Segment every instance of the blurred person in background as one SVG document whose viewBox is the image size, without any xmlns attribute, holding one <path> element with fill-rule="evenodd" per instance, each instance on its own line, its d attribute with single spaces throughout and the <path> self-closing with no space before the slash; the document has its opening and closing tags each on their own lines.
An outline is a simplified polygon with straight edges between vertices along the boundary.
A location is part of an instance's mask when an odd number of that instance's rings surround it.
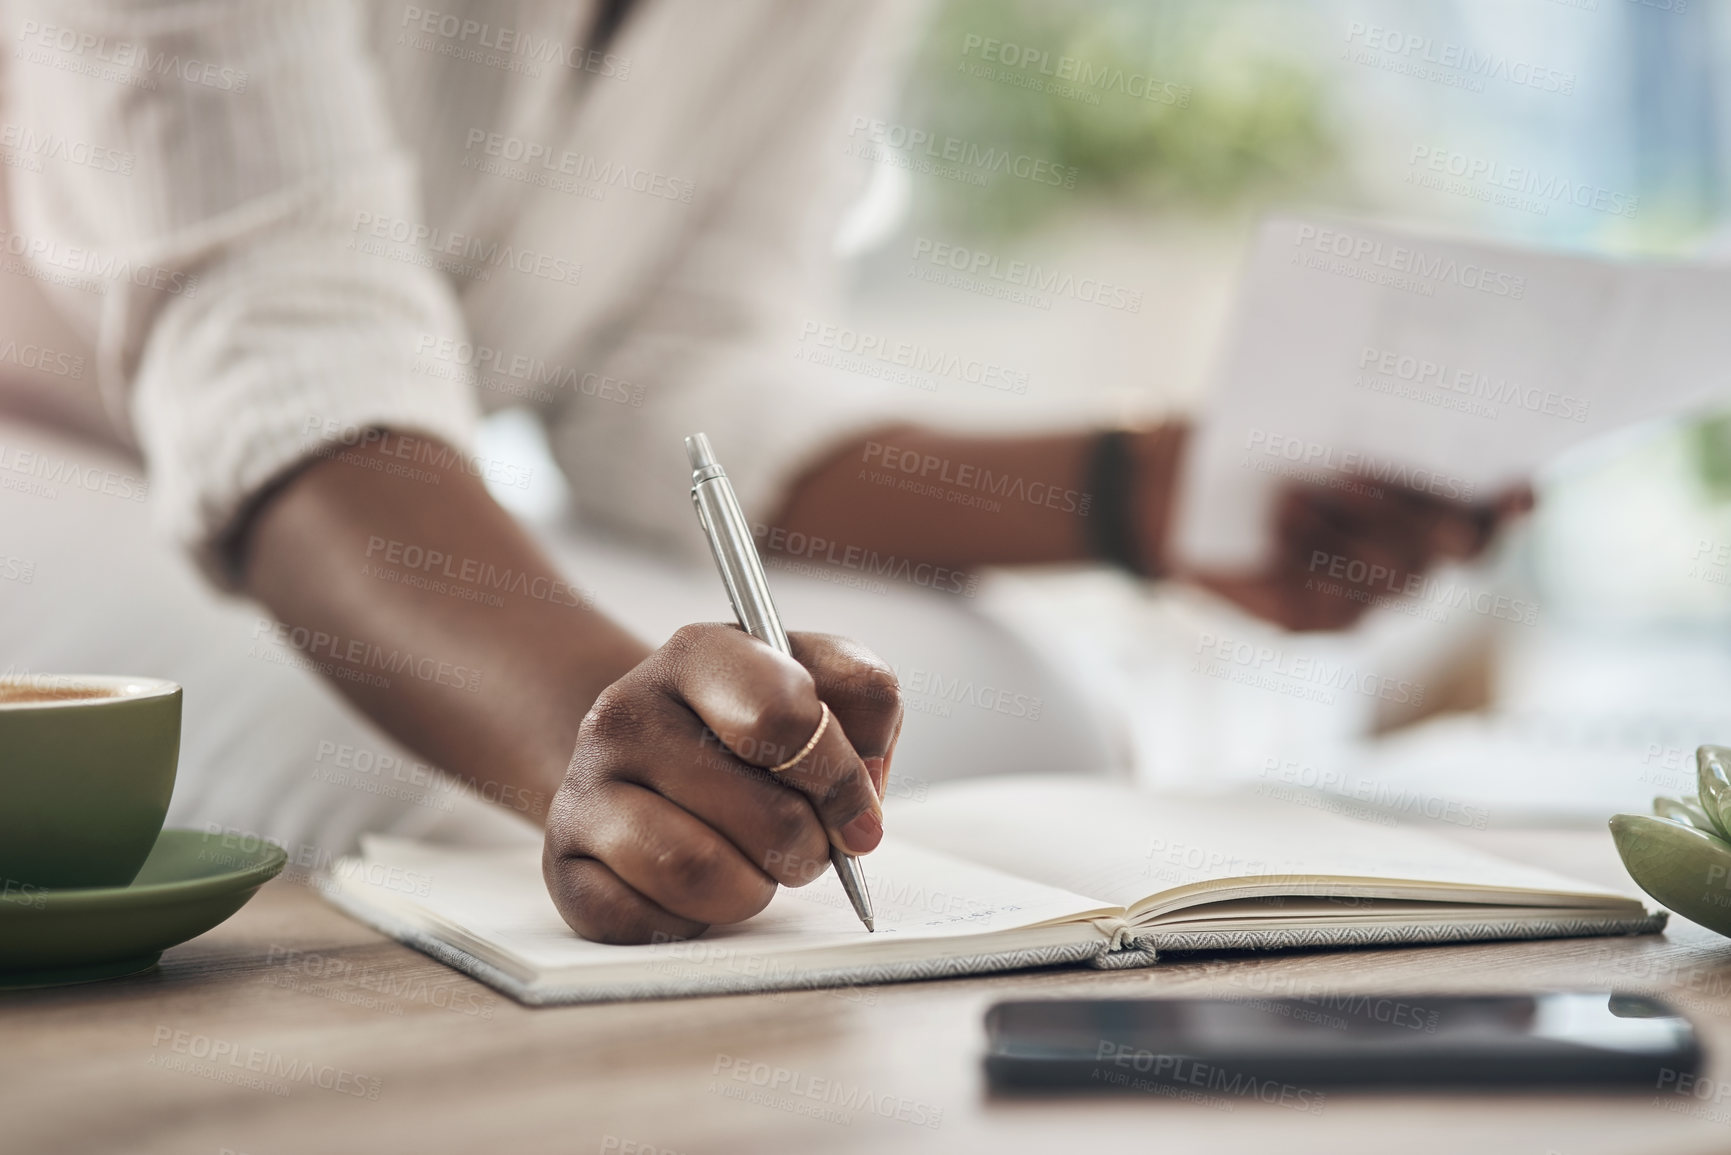
<svg viewBox="0 0 1731 1155">
<path fill-rule="evenodd" d="M 831 240 L 856 183 L 842 155 L 851 117 L 876 106 L 901 13 L 863 0 L 625 0 L 363 5 L 307 0 L 186 4 L 83 0 L 15 5 L 5 82 L 7 257 L 0 279 L 7 339 L 38 350 L 0 383 L 5 410 L 57 434 L 7 427 L 3 524 L 37 578 L 9 598 L 0 632 L 13 672 L 125 670 L 173 677 L 188 687 L 188 739 L 170 821 L 267 834 L 325 861 L 367 830 L 461 836 L 459 817 L 391 787 L 376 765 L 436 766 L 501 811 L 546 827 L 548 884 L 566 920 L 585 937 L 629 942 L 741 920 L 823 868 L 829 842 L 868 853 L 883 836 L 880 801 L 904 720 L 894 672 L 862 645 L 828 634 L 795 634 L 795 662 L 725 625 L 685 625 L 656 646 L 581 589 L 585 549 L 569 525 L 531 533 L 488 492 L 510 467 L 474 456 L 482 410 L 530 407 L 587 520 L 644 545 L 700 552 L 681 438 L 708 431 L 769 551 L 883 558 L 940 594 L 979 567 L 1105 561 L 1145 577 L 1193 580 L 1290 629 L 1342 628 L 1361 607 L 1306 590 L 1308 559 L 1319 549 L 1408 573 L 1482 550 L 1505 508 L 1295 490 L 1283 506 L 1275 559 L 1263 574 L 1184 574 L 1165 549 L 1185 427 L 989 438 L 908 425 L 890 388 L 849 394 L 805 380 L 787 342 L 830 291 Z M 964 669 L 991 625 L 932 590 L 895 591 L 886 603 Z M 992 513 L 866 480 L 872 475 L 1011 478 L 1026 497 Z M 1076 769 L 1074 746 L 1016 735 L 1014 757 L 979 748 L 969 772 Z M 183 578 L 167 543 L 193 558 L 211 587 L 265 606 L 275 623 Z M 827 715 L 836 719 L 807 759 L 776 778 L 763 771 L 804 746 Z"/>
</svg>

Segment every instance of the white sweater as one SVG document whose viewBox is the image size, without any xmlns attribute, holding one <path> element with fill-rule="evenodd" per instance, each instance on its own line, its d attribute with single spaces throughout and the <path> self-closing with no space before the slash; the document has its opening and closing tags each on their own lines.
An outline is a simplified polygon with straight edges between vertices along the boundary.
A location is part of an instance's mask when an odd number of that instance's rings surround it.
<svg viewBox="0 0 1731 1155">
<path fill-rule="evenodd" d="M 22 0 L 11 5 L 5 83 L 7 129 L 45 159 L 10 166 L 6 253 L 29 263 L 28 290 L 46 292 L 94 348 L 102 397 L 117 428 L 143 453 L 159 518 L 218 582 L 229 583 L 223 543 L 261 487 L 372 426 L 430 436 L 468 451 L 480 407 L 532 404 L 588 515 L 693 543 L 681 437 L 700 428 L 710 432 L 749 510 L 765 513 L 788 481 L 845 435 L 894 411 L 895 394 L 844 394 L 801 377 L 800 328 L 834 318 L 823 295 L 836 213 L 864 173 L 844 153 L 855 116 L 877 113 L 864 86 L 882 77 L 884 5 L 857 0 L 641 0 L 604 52 L 586 45 L 594 4 L 507 0 L 351 5 L 332 0 Z M 409 464 L 437 446 L 408 440 Z"/>
</svg>

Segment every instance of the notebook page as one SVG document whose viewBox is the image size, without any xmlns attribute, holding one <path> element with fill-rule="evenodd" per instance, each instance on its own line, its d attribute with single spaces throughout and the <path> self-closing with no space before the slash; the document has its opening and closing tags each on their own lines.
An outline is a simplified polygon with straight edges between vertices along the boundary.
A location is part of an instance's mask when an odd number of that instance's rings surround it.
<svg viewBox="0 0 1731 1155">
<path fill-rule="evenodd" d="M 563 921 L 545 890 L 539 845 L 477 851 L 380 836 L 364 838 L 365 862 L 346 869 L 389 906 L 413 905 L 444 926 L 457 928 L 530 972 L 622 964 L 653 965 L 659 958 L 746 965 L 769 957 L 827 951 L 867 954 L 909 941 L 958 938 L 1100 914 L 1111 905 L 890 839 L 862 861 L 874 903 L 877 934 L 865 931 L 832 874 L 799 889 L 782 888 L 764 911 L 741 925 L 713 928 L 696 942 L 626 947 L 593 943 L 578 937 Z"/>
<path fill-rule="evenodd" d="M 1197 883 L 1239 876 L 1277 885 L 1319 878 L 1374 878 L 1418 881 L 1485 890 L 1518 892 L 1519 902 L 1535 902 L 1533 892 L 1624 903 L 1627 896 L 1542 869 L 1506 861 L 1420 830 L 1390 828 L 1252 796 L 1179 797 L 1146 793 L 1121 784 L 1051 777 L 1020 777 L 959 782 L 935 788 L 923 802 L 891 803 L 885 826 L 916 843 L 941 845 L 957 856 L 1129 907 L 1149 896 Z"/>
</svg>

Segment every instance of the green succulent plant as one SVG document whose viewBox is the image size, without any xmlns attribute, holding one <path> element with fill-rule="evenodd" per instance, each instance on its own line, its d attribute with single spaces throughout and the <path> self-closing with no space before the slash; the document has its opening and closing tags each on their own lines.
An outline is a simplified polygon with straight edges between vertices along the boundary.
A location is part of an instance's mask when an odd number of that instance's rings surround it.
<svg viewBox="0 0 1731 1155">
<path fill-rule="evenodd" d="M 1731 936 L 1731 748 L 1704 744 L 1697 749 L 1697 789 L 1695 798 L 1659 796 L 1653 802 L 1654 815 L 1619 814 L 1610 819 L 1610 828 L 1624 866 L 1642 890 L 1669 909 L 1720 934 Z"/>
</svg>

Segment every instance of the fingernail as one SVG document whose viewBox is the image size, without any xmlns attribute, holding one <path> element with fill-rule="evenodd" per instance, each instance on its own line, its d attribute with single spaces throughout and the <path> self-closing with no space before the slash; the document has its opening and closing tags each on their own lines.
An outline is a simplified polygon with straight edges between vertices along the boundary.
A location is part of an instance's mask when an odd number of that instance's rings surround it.
<svg viewBox="0 0 1731 1155">
<path fill-rule="evenodd" d="M 877 794 L 881 800 L 884 796 L 886 778 L 887 758 L 882 756 L 863 759 L 864 763 Z"/>
<path fill-rule="evenodd" d="M 840 830 L 844 848 L 850 853 L 857 855 L 868 853 L 880 843 L 884 832 L 881 814 L 874 810 L 867 809 Z"/>
<path fill-rule="evenodd" d="M 880 787 L 880 798 L 887 789 L 887 783 L 888 775 L 892 772 L 894 756 L 896 752 L 906 719 L 905 711 L 898 718 L 896 731 L 883 758 L 883 783 Z"/>
</svg>

